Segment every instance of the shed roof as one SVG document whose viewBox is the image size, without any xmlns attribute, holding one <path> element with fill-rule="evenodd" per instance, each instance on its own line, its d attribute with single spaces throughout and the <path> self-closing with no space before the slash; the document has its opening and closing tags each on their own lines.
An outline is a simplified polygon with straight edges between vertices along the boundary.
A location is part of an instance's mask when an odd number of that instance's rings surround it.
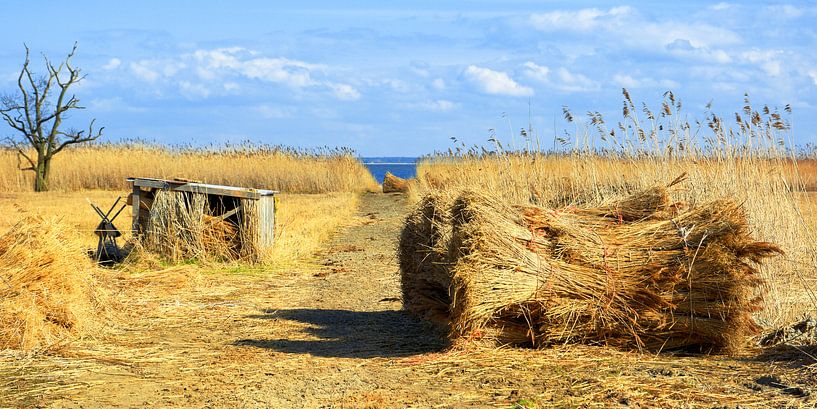
<svg viewBox="0 0 817 409">
<path fill-rule="evenodd" d="M 154 188 L 177 191 L 225 196 L 259 200 L 263 196 L 270 196 L 280 192 L 277 191 L 220 185 L 216 185 L 179 180 L 171 180 L 152 178 L 140 178 L 130 177 L 126 179 L 133 184 L 133 186 Z"/>
</svg>

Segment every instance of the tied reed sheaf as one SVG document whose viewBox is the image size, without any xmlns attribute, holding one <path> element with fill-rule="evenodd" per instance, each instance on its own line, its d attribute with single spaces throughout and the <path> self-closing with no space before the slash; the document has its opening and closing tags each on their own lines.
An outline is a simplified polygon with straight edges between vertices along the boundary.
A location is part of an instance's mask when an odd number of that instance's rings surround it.
<svg viewBox="0 0 817 409">
<path fill-rule="evenodd" d="M 408 189 L 408 182 L 407 180 L 394 175 L 387 171 L 384 177 L 382 185 L 382 193 L 389 193 L 406 192 Z"/>
<path fill-rule="evenodd" d="M 811 194 L 807 192 L 800 167 L 801 160 L 792 156 L 790 126 L 786 118 L 791 108 L 776 109 L 767 107 L 755 110 L 748 99 L 742 110 L 727 120 L 709 111 L 703 120 L 688 122 L 681 103 L 673 94 L 667 92 L 659 110 L 651 111 L 646 104 L 638 108 L 625 89 L 621 121 L 611 127 L 599 112 L 590 112 L 584 123 L 565 108 L 566 119 L 575 129 L 568 135 L 554 138 L 554 144 L 563 146 L 556 152 L 540 152 L 541 141 L 534 129 L 523 132 L 526 144 L 522 150 L 508 151 L 495 139 L 493 148 L 462 148 L 420 160 L 417 170 L 417 183 L 410 185 L 409 196 L 416 201 L 430 193 L 449 198 L 465 190 L 492 191 L 509 203 L 538 205 L 557 208 L 572 204 L 592 205 L 657 186 L 685 173 L 686 181 L 673 195 L 692 206 L 726 197 L 743 206 L 752 233 L 758 240 L 776 243 L 785 251 L 784 255 L 769 260 L 760 268 L 765 308 L 754 316 L 765 327 L 774 327 L 797 321 L 802 315 L 817 312 L 817 275 L 813 274 L 817 261 L 817 244 Z"/>
<path fill-rule="evenodd" d="M 71 232 L 72 228 L 55 219 L 46 219 L 35 216 L 27 216 L 0 237 L 0 349 L 43 350 L 58 347 L 61 343 L 96 328 L 104 301 L 104 295 L 92 274 L 96 268 Z"/>
<path fill-rule="evenodd" d="M 218 261 L 239 260 L 250 263 L 264 261 L 267 255 L 261 245 L 258 226 L 259 220 L 257 200 L 245 199 L 236 199 L 238 206 L 229 220 L 212 215 L 207 195 L 185 192 L 158 190 L 149 199 L 150 204 L 144 221 L 144 241 L 146 249 L 175 262 L 186 260 L 214 260 Z"/>
<path fill-rule="evenodd" d="M 284 147 L 247 144 L 206 148 L 182 147 L 168 147 L 137 142 L 127 143 L 83 145 L 67 149 L 54 157 L 49 182 L 49 190 L 68 191 L 91 189 L 125 190 L 130 188 L 125 179 L 129 177 L 147 177 L 171 179 L 177 177 L 199 180 L 205 183 L 231 185 L 276 190 L 292 193 L 315 193 L 377 191 L 378 184 L 350 149 L 332 149 L 302 150 Z M 0 191 L 15 192 L 31 191 L 33 187 L 32 172 L 20 171 L 17 152 L 9 147 L 0 147 Z"/>
<path fill-rule="evenodd" d="M 724 352 L 738 351 L 759 329 L 751 315 L 762 307 L 755 288 L 761 283 L 756 267 L 765 259 L 781 251 L 773 244 L 755 241 L 748 233 L 746 217 L 739 205 L 729 201 L 708 202 L 690 210 L 670 200 L 665 188 L 653 188 L 621 200 L 593 207 L 570 207 L 555 209 L 529 205 L 512 206 L 492 196 L 466 191 L 453 200 L 431 195 L 407 219 L 400 245 L 404 303 L 411 312 L 449 326 L 452 339 L 485 339 L 501 344 L 540 346 L 576 342 L 655 350 L 685 347 Z"/>
</svg>

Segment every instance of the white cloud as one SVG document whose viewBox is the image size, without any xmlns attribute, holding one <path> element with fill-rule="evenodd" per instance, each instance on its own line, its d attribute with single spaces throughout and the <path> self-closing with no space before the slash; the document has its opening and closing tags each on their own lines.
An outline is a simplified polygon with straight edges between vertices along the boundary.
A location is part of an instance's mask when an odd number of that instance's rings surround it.
<svg viewBox="0 0 817 409">
<path fill-rule="evenodd" d="M 137 78 L 147 82 L 155 82 L 163 77 L 169 78 L 174 76 L 186 68 L 186 64 L 180 61 L 169 59 L 163 60 L 142 60 L 130 63 L 129 67 L 131 71 Z"/>
<path fill-rule="evenodd" d="M 122 65 L 122 61 L 118 58 L 112 58 L 108 60 L 108 61 L 102 68 L 105 70 L 112 70 L 117 68 Z"/>
<path fill-rule="evenodd" d="M 133 74 L 139 79 L 149 82 L 154 82 L 161 76 L 158 72 L 148 67 L 148 65 L 143 61 L 138 62 L 130 64 L 130 69 Z"/>
<path fill-rule="evenodd" d="M 447 112 L 460 107 L 460 105 L 455 102 L 450 101 L 446 99 L 429 99 L 424 101 L 399 104 L 400 106 L 409 109 L 414 109 L 423 111 L 440 112 Z"/>
<path fill-rule="evenodd" d="M 279 119 L 288 118 L 292 116 L 294 112 L 294 109 L 290 107 L 285 107 L 266 105 L 260 105 L 253 108 L 257 113 L 263 117 L 269 119 Z"/>
<path fill-rule="evenodd" d="M 524 72 L 526 76 L 559 91 L 568 92 L 583 92 L 592 91 L 600 89 L 600 84 L 596 81 L 594 81 L 582 74 L 574 73 L 563 67 L 553 70 L 546 66 L 542 66 L 528 60 L 523 66 L 525 70 Z"/>
<path fill-rule="evenodd" d="M 89 110 L 96 112 L 113 112 L 117 111 L 122 112 L 143 112 L 147 109 L 128 105 L 122 98 L 117 96 L 118 97 L 106 98 L 95 98 L 90 100 L 88 106 Z"/>
<path fill-rule="evenodd" d="M 457 104 L 447 100 L 441 99 L 437 99 L 439 100 L 428 101 L 425 105 L 427 108 L 433 111 L 448 111 L 453 109 L 457 107 Z"/>
<path fill-rule="evenodd" d="M 811 79 L 814 85 L 817 85 L 817 70 L 810 70 L 808 73 L 808 75 Z"/>
<path fill-rule="evenodd" d="M 294 87 L 306 87 L 314 84 L 311 75 L 312 68 L 307 64 L 297 61 L 280 58 L 260 58 L 243 62 L 243 66 L 239 71 L 248 78 L 265 80 L 266 81 L 280 83 Z"/>
<path fill-rule="evenodd" d="M 706 62 L 715 62 L 721 64 L 728 64 L 732 62 L 732 59 L 726 51 L 719 49 L 712 49 L 706 46 L 694 46 L 689 40 L 683 39 L 677 39 L 666 45 L 666 50 L 671 54 L 677 57 L 696 60 Z"/>
<path fill-rule="evenodd" d="M 603 11 L 596 8 L 588 8 L 575 11 L 569 11 L 559 10 L 546 13 L 536 14 L 531 15 L 530 20 L 531 24 L 536 28 L 543 31 L 559 31 L 563 30 L 580 31 L 588 31 L 607 24 L 607 20 L 620 18 L 633 12 L 633 8 L 626 6 L 622 6 Z"/>
<path fill-rule="evenodd" d="M 282 85 L 296 89 L 312 88 L 324 91 L 339 99 L 350 101 L 360 99 L 361 93 L 351 85 L 335 82 L 327 78 L 329 69 L 324 65 L 280 57 L 276 58 L 260 56 L 258 52 L 240 47 L 227 47 L 212 49 L 201 49 L 171 59 L 153 60 L 142 60 L 130 63 L 129 68 L 135 78 L 158 86 L 163 84 L 168 87 L 176 87 L 181 94 L 188 98 L 205 98 L 218 94 L 229 93 L 241 88 L 241 80 L 253 80 Z M 402 85 L 394 82 L 393 86 Z"/>
<path fill-rule="evenodd" d="M 573 92 L 585 92 L 598 90 L 600 87 L 598 83 L 581 74 L 573 73 L 562 67 L 557 70 L 556 73 L 558 77 L 558 84 L 557 88 L 564 91 Z"/>
<path fill-rule="evenodd" d="M 736 44 L 741 38 L 734 32 L 721 27 L 704 23 L 692 23 L 685 21 L 656 21 L 646 18 L 634 8 L 625 6 L 612 8 L 606 11 L 595 8 L 589 8 L 577 10 L 559 10 L 530 16 L 529 23 L 535 29 L 546 32 L 570 32 L 593 36 L 619 47 L 651 50 L 664 47 L 679 39 L 686 40 L 695 47 L 712 47 L 717 45 Z"/>
<path fill-rule="evenodd" d="M 759 50 L 756 49 L 744 52 L 741 55 L 744 61 L 756 65 L 769 76 L 776 77 L 782 75 L 782 66 L 781 62 L 778 58 L 781 52 L 773 50 Z"/>
<path fill-rule="evenodd" d="M 286 85 L 294 87 L 304 87 L 316 84 L 311 77 L 312 70 L 321 70 L 322 66 L 285 58 L 253 58 L 256 53 L 240 47 L 232 47 L 209 50 L 197 50 L 189 56 L 197 63 L 196 73 L 203 79 L 211 80 L 218 77 L 218 72 L 228 72 L 252 79 L 257 79 Z"/>
<path fill-rule="evenodd" d="M 509 77 L 507 73 L 470 65 L 466 69 L 464 73 L 466 78 L 473 83 L 482 91 L 489 94 L 497 95 L 520 96 L 531 96 L 535 93 L 532 88 L 521 85 Z"/>
<path fill-rule="evenodd" d="M 654 88 L 673 89 L 677 88 L 681 85 L 675 81 L 666 79 L 658 80 L 648 77 L 636 79 L 629 75 L 620 73 L 613 76 L 613 83 L 624 88 Z"/>
<path fill-rule="evenodd" d="M 550 72 L 549 67 L 545 66 L 541 66 L 533 62 L 528 61 L 523 65 L 526 69 L 526 74 L 530 77 L 538 80 L 544 82 L 548 80 L 548 76 Z"/>
<path fill-rule="evenodd" d="M 614 83 L 622 87 L 627 88 L 638 88 L 642 86 L 642 82 L 631 77 L 631 76 L 623 74 L 616 74 L 613 78 Z"/>
<path fill-rule="evenodd" d="M 394 91 L 402 93 L 407 93 L 411 91 L 411 87 L 405 81 L 397 80 L 390 79 L 386 80 L 386 84 L 394 90 Z"/>
<path fill-rule="evenodd" d="M 767 7 L 767 13 L 772 16 L 780 16 L 791 19 L 798 18 L 805 14 L 805 10 L 789 4 L 785 4 L 783 5 L 772 5 Z"/>
<path fill-rule="evenodd" d="M 420 102 L 409 103 L 405 103 L 401 105 L 406 108 L 420 110 L 438 112 L 445 112 L 450 111 L 454 109 L 459 108 L 459 104 L 448 100 L 442 99 L 438 99 L 434 100 L 428 100 Z"/>
<path fill-rule="evenodd" d="M 413 61 L 410 65 L 410 69 L 417 75 L 421 77 L 427 77 L 432 74 L 430 72 L 429 64 L 423 61 Z"/>
<path fill-rule="evenodd" d="M 346 84 L 334 83 L 326 83 L 326 85 L 332 90 L 335 97 L 341 100 L 350 101 L 358 100 L 361 96 L 360 92 L 350 85 Z"/>
<path fill-rule="evenodd" d="M 437 78 L 433 80 L 431 84 L 434 89 L 440 91 L 445 89 L 446 85 L 445 81 L 441 78 Z"/>
<path fill-rule="evenodd" d="M 710 10 L 719 11 L 721 11 L 729 9 L 733 7 L 733 5 L 729 3 L 725 2 L 720 2 L 708 7 Z"/>
<path fill-rule="evenodd" d="M 186 97 L 191 99 L 206 98 L 210 96 L 212 92 L 206 85 L 199 83 L 194 83 L 187 81 L 180 81 L 179 86 L 181 93 Z"/>
</svg>

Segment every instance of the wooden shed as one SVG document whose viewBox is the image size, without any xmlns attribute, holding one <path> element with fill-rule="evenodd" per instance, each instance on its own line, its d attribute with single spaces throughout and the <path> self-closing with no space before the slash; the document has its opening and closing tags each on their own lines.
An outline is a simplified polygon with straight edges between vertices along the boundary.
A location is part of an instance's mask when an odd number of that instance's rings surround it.
<svg viewBox="0 0 817 409">
<path fill-rule="evenodd" d="M 172 260 L 203 258 L 236 259 L 259 262 L 273 244 L 275 235 L 275 223 L 276 191 L 229 186 L 215 185 L 183 180 L 169 180 L 149 178 L 127 178 L 134 189 L 127 202 L 132 205 L 133 214 L 132 228 L 135 236 L 139 237 L 146 248 Z"/>
</svg>

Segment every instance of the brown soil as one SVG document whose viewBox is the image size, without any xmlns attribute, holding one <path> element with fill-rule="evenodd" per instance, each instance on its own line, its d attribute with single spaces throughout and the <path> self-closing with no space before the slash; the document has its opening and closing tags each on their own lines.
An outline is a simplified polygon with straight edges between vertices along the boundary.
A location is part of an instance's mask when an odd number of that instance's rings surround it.
<svg viewBox="0 0 817 409">
<path fill-rule="evenodd" d="M 110 332 L 72 345 L 56 354 L 31 358 L 0 354 L 0 406 L 26 406 L 68 408 L 117 407 L 472 407 L 627 407 L 750 407 L 815 406 L 817 374 L 813 359 L 801 351 L 782 348 L 751 353 L 741 357 L 657 355 L 586 346 L 567 346 L 543 350 L 493 349 L 473 344 L 450 349 L 440 332 L 402 312 L 395 247 L 406 205 L 400 195 L 369 194 L 364 197 L 358 218 L 334 238 L 320 255 L 322 265 L 286 274 L 228 270 L 200 275 L 180 268 L 146 278 L 110 278 L 118 303 Z"/>
</svg>

